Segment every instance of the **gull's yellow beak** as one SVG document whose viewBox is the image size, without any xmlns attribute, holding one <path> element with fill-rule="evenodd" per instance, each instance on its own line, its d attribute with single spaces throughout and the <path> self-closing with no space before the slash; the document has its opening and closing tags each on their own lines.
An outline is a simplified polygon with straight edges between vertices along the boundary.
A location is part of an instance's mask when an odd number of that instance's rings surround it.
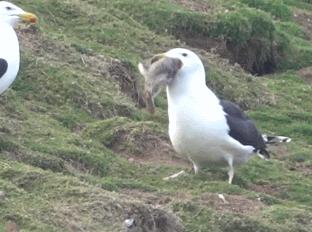
<svg viewBox="0 0 312 232">
<path fill-rule="evenodd" d="M 166 57 L 165 53 L 160 53 L 162 54 L 158 54 L 152 57 L 151 61 L 151 65 L 152 64 L 160 60 L 161 59 L 162 59 Z"/>
<path fill-rule="evenodd" d="M 27 12 L 24 13 L 19 16 L 23 22 L 27 23 L 31 23 L 33 24 L 37 23 L 38 19 L 37 16 L 31 13 Z"/>
</svg>

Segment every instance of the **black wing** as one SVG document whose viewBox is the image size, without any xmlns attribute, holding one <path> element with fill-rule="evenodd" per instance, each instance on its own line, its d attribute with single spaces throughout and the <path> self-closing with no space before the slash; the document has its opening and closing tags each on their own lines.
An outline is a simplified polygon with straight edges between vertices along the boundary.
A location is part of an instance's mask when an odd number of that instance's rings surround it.
<svg viewBox="0 0 312 232">
<path fill-rule="evenodd" d="M 2 78 L 2 76 L 6 73 L 8 66 L 8 65 L 7 61 L 1 58 L 0 59 L 0 78 Z"/>
<path fill-rule="evenodd" d="M 229 101 L 221 100 L 220 103 L 226 113 L 226 119 L 230 129 L 229 134 L 230 136 L 244 145 L 250 145 L 254 147 L 255 151 L 259 151 L 263 156 L 269 157 L 269 155 L 265 148 L 266 148 L 265 141 L 264 141 L 261 133 L 257 129 L 255 125 L 248 117 L 239 107 L 239 106 Z"/>
</svg>

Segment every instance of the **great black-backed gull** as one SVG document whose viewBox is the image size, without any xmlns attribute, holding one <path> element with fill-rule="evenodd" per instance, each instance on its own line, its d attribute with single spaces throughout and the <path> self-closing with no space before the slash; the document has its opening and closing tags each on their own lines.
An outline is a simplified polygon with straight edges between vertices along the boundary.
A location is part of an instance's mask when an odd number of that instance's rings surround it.
<svg viewBox="0 0 312 232">
<path fill-rule="evenodd" d="M 11 3 L 4 1 L 0 1 L 0 95 L 7 89 L 8 89 L 15 79 L 19 69 L 20 61 L 19 42 L 16 34 L 14 28 L 19 22 L 32 23 L 36 23 L 37 17 L 33 14 L 26 12 L 20 8 Z"/>
<path fill-rule="evenodd" d="M 177 153 L 187 158 L 192 162 L 195 173 L 202 167 L 215 165 L 228 166 L 229 183 L 231 183 L 234 176 L 234 167 L 243 164 L 251 157 L 256 154 L 265 157 L 270 157 L 266 149 L 266 143 L 270 141 L 283 142 L 288 142 L 291 140 L 286 137 L 273 137 L 263 136 L 257 129 L 255 125 L 237 105 L 229 101 L 219 100 L 215 94 L 206 86 L 205 71 L 204 67 L 199 57 L 193 52 L 189 50 L 180 48 L 175 48 L 163 54 L 155 56 L 152 60 L 151 65 L 165 58 L 177 59 L 181 61 L 181 65 L 175 65 L 178 69 L 174 78 L 170 77 L 167 82 L 161 81 L 167 85 L 167 92 L 169 123 L 169 135 L 173 146 Z M 149 71 L 147 67 L 139 63 L 139 69 L 142 75 L 148 75 Z"/>
</svg>

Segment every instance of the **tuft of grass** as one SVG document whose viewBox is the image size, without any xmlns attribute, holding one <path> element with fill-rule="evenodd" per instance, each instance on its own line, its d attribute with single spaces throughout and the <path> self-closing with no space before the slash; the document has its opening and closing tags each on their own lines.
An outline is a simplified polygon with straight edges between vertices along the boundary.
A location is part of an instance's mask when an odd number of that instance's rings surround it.
<svg viewBox="0 0 312 232">
<path fill-rule="evenodd" d="M 263 11 L 268 12 L 277 18 L 282 20 L 284 21 L 288 21 L 292 19 L 292 12 L 288 6 L 282 1 L 284 0 L 239 0 L 243 3 L 246 4 L 250 7 L 263 10 Z"/>
</svg>

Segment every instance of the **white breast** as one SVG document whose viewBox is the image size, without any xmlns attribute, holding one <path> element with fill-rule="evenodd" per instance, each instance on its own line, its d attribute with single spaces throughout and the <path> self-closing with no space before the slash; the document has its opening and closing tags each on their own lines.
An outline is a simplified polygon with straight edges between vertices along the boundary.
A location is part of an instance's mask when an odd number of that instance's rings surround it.
<svg viewBox="0 0 312 232">
<path fill-rule="evenodd" d="M 220 164 L 227 165 L 227 161 L 231 156 L 235 163 L 235 158 L 240 159 L 244 162 L 252 151 L 251 146 L 243 146 L 228 135 L 229 128 L 226 122 L 225 114 L 215 94 L 204 85 L 197 85 L 191 86 L 189 82 L 187 87 L 177 83 L 175 83 L 167 88 L 169 124 L 169 135 L 174 148 L 181 155 L 190 159 L 199 166 L 214 164 Z"/>
<path fill-rule="evenodd" d="M 19 69 L 20 62 L 19 45 L 17 36 L 13 28 L 9 25 L 5 23 L 0 23 L 0 58 L 1 58 L 5 59 L 8 63 L 8 67 L 7 71 L 4 76 L 3 75 L 0 79 L 0 94 L 1 94 L 8 88 L 9 88 L 15 79 Z"/>
</svg>

